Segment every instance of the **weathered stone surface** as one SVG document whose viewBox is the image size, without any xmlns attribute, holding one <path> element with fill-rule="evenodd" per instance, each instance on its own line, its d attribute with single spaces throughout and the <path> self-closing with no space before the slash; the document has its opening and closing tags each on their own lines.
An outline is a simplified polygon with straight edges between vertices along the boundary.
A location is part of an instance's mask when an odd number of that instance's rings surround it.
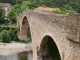
<svg viewBox="0 0 80 60">
<path fill-rule="evenodd" d="M 35 11 L 29 10 L 24 10 L 23 12 L 18 18 L 17 23 L 18 21 L 18 26 L 20 26 L 20 37 L 24 36 L 22 35 L 26 36 L 24 35 L 28 36 L 24 33 L 27 32 L 27 27 L 29 25 L 31 33 L 31 35 L 33 46 L 33 56 L 34 58 L 32 59 L 37 60 L 37 47 L 40 48 L 41 40 L 42 42 L 43 37 L 47 35 L 51 37 L 52 37 L 56 44 L 58 48 L 61 58 L 61 60 L 80 60 L 80 14 L 69 14 L 65 15 L 55 14 L 44 12 Z M 23 18 L 26 17 L 28 22 L 29 23 L 24 23 L 26 24 L 24 28 L 23 24 L 22 26 Z M 25 30 L 26 28 L 26 31 L 21 32 L 23 31 L 21 30 Z"/>
</svg>

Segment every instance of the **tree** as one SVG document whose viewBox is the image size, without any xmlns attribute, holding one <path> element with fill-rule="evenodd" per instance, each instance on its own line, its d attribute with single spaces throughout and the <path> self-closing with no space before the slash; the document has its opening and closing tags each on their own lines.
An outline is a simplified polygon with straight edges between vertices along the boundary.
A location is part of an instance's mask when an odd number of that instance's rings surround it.
<svg viewBox="0 0 80 60">
<path fill-rule="evenodd" d="M 5 13 L 4 9 L 0 6 L 0 24 L 2 24 L 6 22 L 5 17 L 4 19 Z"/>
<path fill-rule="evenodd" d="M 14 0 L 15 4 L 23 4 L 21 3 L 25 0 L 15 0 L 15 2 Z"/>
<path fill-rule="evenodd" d="M 32 3 L 29 1 L 23 1 L 21 8 L 21 11 L 25 10 L 26 8 L 29 9 L 29 5 Z"/>
<path fill-rule="evenodd" d="M 0 5 L 0 17 L 3 17 L 4 15 L 4 10 Z"/>
<path fill-rule="evenodd" d="M 7 22 L 7 21 L 4 17 L 0 17 L 0 24 L 3 24 Z"/>
<path fill-rule="evenodd" d="M 4 42 L 9 43 L 11 39 L 11 38 L 7 30 L 3 30 L 1 33 L 1 38 L 3 43 Z"/>
<path fill-rule="evenodd" d="M 14 10 L 17 16 L 18 15 L 21 13 L 21 5 L 19 4 L 15 5 L 14 5 L 11 10 Z"/>
<path fill-rule="evenodd" d="M 14 5 L 16 0 L 0 0 L 1 3 L 12 3 L 10 4 Z"/>
<path fill-rule="evenodd" d="M 21 8 L 22 11 L 27 8 L 29 9 L 33 9 L 37 7 L 38 7 L 38 3 L 35 1 L 23 1 Z"/>
<path fill-rule="evenodd" d="M 19 38 L 18 40 L 17 34 L 18 28 L 12 29 L 8 27 L 4 28 L 1 27 L 0 32 L 1 30 L 0 36 L 0 40 L 1 38 L 2 42 L 8 43 L 12 41 L 19 41 Z"/>
<path fill-rule="evenodd" d="M 11 23 L 16 23 L 16 21 L 17 13 L 16 13 L 14 8 L 13 8 L 9 11 L 8 15 L 9 19 L 13 22 Z"/>
</svg>

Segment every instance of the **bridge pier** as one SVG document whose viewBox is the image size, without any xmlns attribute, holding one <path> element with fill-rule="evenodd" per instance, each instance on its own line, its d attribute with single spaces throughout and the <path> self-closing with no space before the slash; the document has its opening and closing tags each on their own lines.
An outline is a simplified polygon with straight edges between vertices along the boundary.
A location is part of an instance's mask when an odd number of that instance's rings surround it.
<svg viewBox="0 0 80 60">
<path fill-rule="evenodd" d="M 17 37 L 21 40 L 25 40 L 26 41 L 31 40 L 31 37 L 23 36 L 19 36 Z"/>
<path fill-rule="evenodd" d="M 31 40 L 31 34 L 29 24 L 26 16 L 24 16 L 23 20 L 22 18 L 22 23 L 20 23 L 21 25 L 20 26 L 20 30 L 18 38 L 21 40 L 26 40 L 24 41 Z M 19 22 L 18 23 L 19 25 Z"/>
</svg>

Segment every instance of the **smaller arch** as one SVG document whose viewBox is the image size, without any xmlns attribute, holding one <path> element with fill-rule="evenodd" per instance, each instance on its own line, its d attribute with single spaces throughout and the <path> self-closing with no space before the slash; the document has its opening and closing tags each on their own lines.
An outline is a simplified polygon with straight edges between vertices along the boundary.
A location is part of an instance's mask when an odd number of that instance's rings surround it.
<svg viewBox="0 0 80 60">
<path fill-rule="evenodd" d="M 38 56 L 42 58 L 39 59 L 46 60 L 61 60 L 61 59 L 58 48 L 52 37 L 51 37 L 47 35 L 45 36 L 44 36 L 41 42 L 40 46 L 40 50 L 38 52 Z"/>
<path fill-rule="evenodd" d="M 24 40 L 31 40 L 31 35 L 30 28 L 28 20 L 26 16 L 25 15 L 22 21 L 21 25 L 20 29 L 21 27 L 20 36 L 21 38 L 19 39 Z"/>
</svg>

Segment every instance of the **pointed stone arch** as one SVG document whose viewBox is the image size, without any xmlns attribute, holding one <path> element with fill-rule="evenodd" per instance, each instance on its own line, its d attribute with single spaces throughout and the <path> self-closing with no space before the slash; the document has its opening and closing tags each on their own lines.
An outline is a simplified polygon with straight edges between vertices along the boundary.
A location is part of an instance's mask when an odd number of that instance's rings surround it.
<svg viewBox="0 0 80 60">
<path fill-rule="evenodd" d="M 21 24 L 20 31 L 20 39 L 23 40 L 28 41 L 26 40 L 31 40 L 31 35 L 30 28 L 28 20 L 26 16 L 24 16 L 24 17 Z"/>
</svg>

